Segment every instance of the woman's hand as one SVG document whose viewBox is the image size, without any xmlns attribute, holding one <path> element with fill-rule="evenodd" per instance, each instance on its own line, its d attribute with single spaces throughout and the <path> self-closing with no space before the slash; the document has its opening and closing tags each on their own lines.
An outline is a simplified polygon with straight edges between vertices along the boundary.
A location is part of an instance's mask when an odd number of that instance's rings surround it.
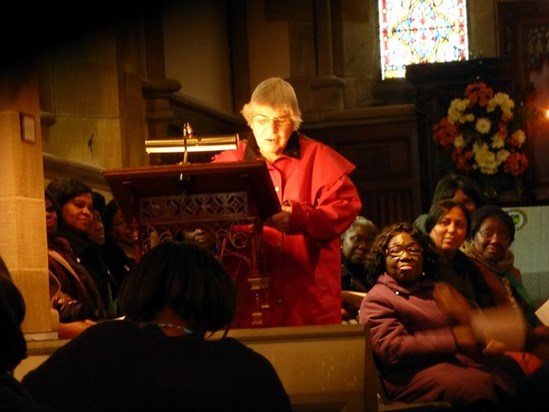
<svg viewBox="0 0 549 412">
<path fill-rule="evenodd" d="M 478 357 L 482 352 L 482 348 L 478 343 L 471 327 L 467 325 L 459 325 L 452 328 L 453 333 L 458 347 L 458 351 L 466 355 L 473 357 Z"/>
<path fill-rule="evenodd" d="M 77 321 L 65 323 L 59 323 L 58 335 L 60 339 L 73 339 L 81 333 L 87 328 L 96 324 L 96 322 L 92 320 L 83 320 L 81 321 Z"/>
<path fill-rule="evenodd" d="M 501 354 L 505 352 L 505 346 L 502 342 L 495 340 L 490 340 L 487 344 L 483 350 L 483 354 L 488 355 L 492 355 Z"/>
<path fill-rule="evenodd" d="M 463 295 L 450 285 L 444 282 L 437 282 L 434 289 L 433 296 L 440 310 L 444 313 L 458 325 L 469 325 L 471 318 L 471 306 Z"/>
<path fill-rule="evenodd" d="M 286 232 L 290 229 L 291 211 L 291 206 L 282 205 L 282 211 L 281 211 L 273 215 L 265 221 L 264 225 L 272 227 L 282 232 Z"/>
</svg>

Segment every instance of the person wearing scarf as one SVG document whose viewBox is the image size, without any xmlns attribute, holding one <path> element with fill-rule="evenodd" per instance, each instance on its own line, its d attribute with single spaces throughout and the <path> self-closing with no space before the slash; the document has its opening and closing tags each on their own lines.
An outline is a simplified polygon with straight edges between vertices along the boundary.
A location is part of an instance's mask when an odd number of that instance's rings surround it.
<svg viewBox="0 0 549 412">
<path fill-rule="evenodd" d="M 514 256 L 510 248 L 515 236 L 515 228 L 513 220 L 505 211 L 498 206 L 492 205 L 485 205 L 476 210 L 471 217 L 471 228 L 469 237 L 460 249 L 475 262 L 492 292 L 496 305 L 511 305 L 521 309 L 530 327 L 527 336 L 525 350 L 536 355 L 546 361 L 549 357 L 549 327 L 542 325 L 535 313 L 536 307 L 523 284 L 521 272 L 514 264 Z"/>
</svg>

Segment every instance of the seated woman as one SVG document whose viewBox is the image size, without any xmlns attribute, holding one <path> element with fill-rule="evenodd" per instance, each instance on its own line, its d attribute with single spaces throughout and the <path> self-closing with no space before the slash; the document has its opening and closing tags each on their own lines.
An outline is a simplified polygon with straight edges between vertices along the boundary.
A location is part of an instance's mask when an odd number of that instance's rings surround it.
<svg viewBox="0 0 549 412">
<path fill-rule="evenodd" d="M 98 308 L 98 318 L 113 318 L 119 315 L 117 304 L 118 285 L 104 261 L 97 247 L 91 243 L 88 237 L 88 231 L 93 221 L 92 189 L 84 182 L 78 179 L 67 177 L 53 179 L 48 185 L 47 189 L 59 208 L 58 235 L 67 241 L 73 254 L 85 269 L 95 284 L 100 297 L 102 308 Z"/>
<path fill-rule="evenodd" d="M 236 311 L 237 293 L 233 280 L 215 256 L 200 246 L 192 243 L 167 241 L 155 246 L 140 259 L 122 285 L 120 300 L 125 319 L 105 321 L 91 327 L 54 353 L 41 365 L 23 378 L 23 382 L 35 399 L 63 410 L 80 411 L 219 411 L 223 410 L 248 411 L 292 411 L 289 399 L 273 366 L 267 359 L 233 338 L 223 336 L 216 339 L 209 334 L 220 330 L 226 333 Z"/>
<path fill-rule="evenodd" d="M 535 354 L 545 360 L 549 360 L 549 327 L 543 326 L 535 314 L 535 306 L 527 291 L 522 283 L 521 271 L 514 266 L 514 257 L 510 249 L 515 236 L 515 226 L 511 217 L 498 206 L 486 205 L 476 210 L 473 214 L 469 239 L 465 243 L 462 249 L 478 266 L 486 282 L 490 288 L 497 304 L 504 304 L 517 306 L 521 308 L 531 328 L 527 334 L 526 350 Z"/>
<path fill-rule="evenodd" d="M 366 263 L 369 280 L 374 284 L 362 302 L 359 321 L 369 325 L 374 353 L 389 396 L 392 400 L 409 402 L 424 401 L 448 401 L 458 410 L 492 410 L 513 393 L 517 384 L 513 375 L 499 362 L 483 362 L 482 348 L 477 342 L 470 324 L 454 322 L 440 307 L 445 302 L 440 298 L 452 291 L 451 295 L 455 300 L 454 310 L 468 311 L 468 304 L 460 294 L 448 284 L 434 282 L 438 255 L 427 235 L 415 226 L 408 223 L 396 223 L 383 230 L 372 247 Z"/>
<path fill-rule="evenodd" d="M 102 215 L 102 221 L 104 225 L 105 239 L 105 243 L 103 247 L 103 258 L 113 276 L 120 286 L 124 279 L 135 263 L 136 259 L 136 243 L 131 229 L 120 209 L 116 200 L 112 199 L 107 204 Z"/>
<path fill-rule="evenodd" d="M 362 216 L 357 216 L 352 224 L 340 237 L 341 253 L 341 281 L 342 297 L 343 301 L 342 306 L 342 321 L 348 323 L 356 323 L 358 319 L 358 310 L 364 294 L 367 290 L 366 278 L 364 264 L 366 255 L 378 233 L 378 227 L 371 221 Z"/>
<path fill-rule="evenodd" d="M 425 221 L 425 232 L 429 235 L 440 254 L 439 265 L 437 272 L 439 279 L 448 283 L 481 308 L 492 307 L 495 303 L 490 290 L 477 267 L 460 249 L 467 236 L 470 223 L 470 215 L 464 204 L 451 200 L 442 200 L 433 204 Z"/>
<path fill-rule="evenodd" d="M 104 316 L 102 303 L 96 285 L 86 270 L 79 262 L 72 252 L 69 242 L 58 234 L 57 230 L 58 216 L 58 208 L 54 199 L 46 189 L 45 194 L 46 228 L 47 232 L 48 260 L 51 307 L 56 311 L 59 322 L 58 331 L 60 339 L 70 339 L 76 336 L 96 321 Z"/>
<path fill-rule="evenodd" d="M 362 216 L 357 216 L 349 228 L 342 234 L 340 239 L 341 245 L 342 271 L 342 290 L 365 292 L 367 289 L 365 276 L 364 263 L 366 255 L 378 233 L 378 227 L 371 221 Z"/>
</svg>

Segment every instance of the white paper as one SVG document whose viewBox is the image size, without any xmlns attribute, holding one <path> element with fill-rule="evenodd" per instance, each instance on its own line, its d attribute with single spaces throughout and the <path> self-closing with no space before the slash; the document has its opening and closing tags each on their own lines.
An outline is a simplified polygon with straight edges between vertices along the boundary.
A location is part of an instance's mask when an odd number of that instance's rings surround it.
<svg viewBox="0 0 549 412">
<path fill-rule="evenodd" d="M 535 313 L 538 318 L 545 326 L 549 326 L 549 298 L 542 306 L 537 309 Z"/>
<path fill-rule="evenodd" d="M 525 341 L 527 326 L 524 317 L 519 309 L 509 306 L 499 306 L 497 307 L 480 310 L 475 311 L 471 319 L 471 326 L 478 340 L 485 345 L 491 340 L 495 340 L 504 344 L 506 350 L 515 351 L 522 351 Z"/>
</svg>

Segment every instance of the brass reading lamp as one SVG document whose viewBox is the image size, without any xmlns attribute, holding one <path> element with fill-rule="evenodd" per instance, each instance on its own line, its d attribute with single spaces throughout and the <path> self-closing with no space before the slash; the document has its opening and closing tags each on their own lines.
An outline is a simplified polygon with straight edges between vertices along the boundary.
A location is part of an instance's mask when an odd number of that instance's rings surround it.
<svg viewBox="0 0 549 412">
<path fill-rule="evenodd" d="M 157 153 L 183 153 L 183 160 L 182 164 L 188 164 L 188 153 L 197 152 L 214 152 L 226 150 L 236 149 L 238 144 L 238 134 L 228 135 L 217 135 L 201 136 L 195 135 L 192 128 L 189 123 L 185 123 L 183 127 L 183 134 L 182 138 L 159 139 L 150 139 L 145 141 L 146 151 L 148 154 Z"/>
</svg>

